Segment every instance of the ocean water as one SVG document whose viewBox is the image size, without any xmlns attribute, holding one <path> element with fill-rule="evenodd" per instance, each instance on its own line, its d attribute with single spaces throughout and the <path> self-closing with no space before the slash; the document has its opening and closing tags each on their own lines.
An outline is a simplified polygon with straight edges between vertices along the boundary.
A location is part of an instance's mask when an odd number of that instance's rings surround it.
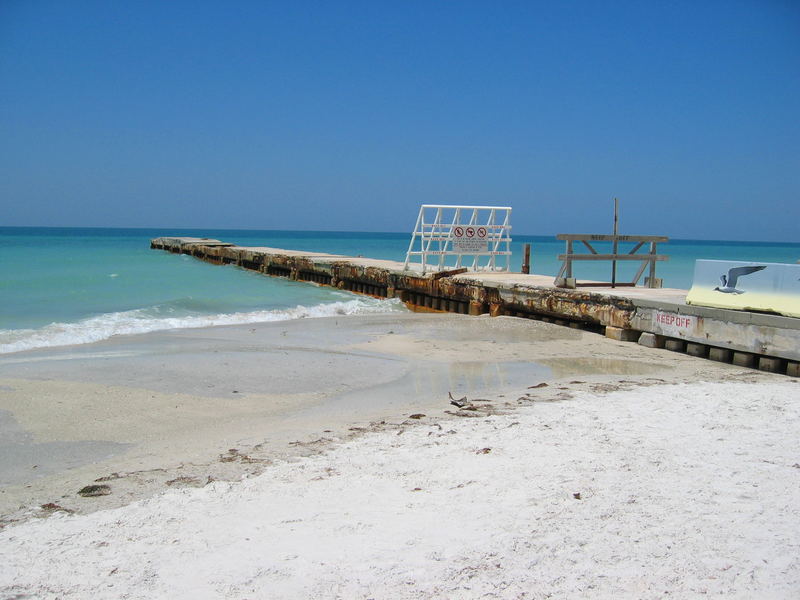
<svg viewBox="0 0 800 600">
<path fill-rule="evenodd" d="M 325 287 L 267 277 L 233 266 L 216 266 L 185 256 L 149 249 L 150 238 L 175 235 L 215 238 L 245 246 L 266 246 L 398 260 L 403 261 L 410 237 L 403 233 L 372 233 L 164 229 L 0 228 L 0 354 L 42 347 L 87 343 L 117 335 L 178 328 L 280 320 L 333 315 L 406 310 L 396 301 L 376 300 Z M 800 257 L 800 244 L 674 240 L 659 246 L 659 253 L 670 255 L 670 260 L 658 265 L 657 276 L 663 278 L 665 287 L 689 288 L 696 258 L 796 263 Z M 564 251 L 564 244 L 552 237 L 514 236 L 512 270 L 520 269 L 522 244 L 531 242 L 533 273 L 555 275 L 560 266 L 556 256 Z M 610 263 L 586 263 L 574 266 L 578 279 L 610 280 Z M 630 279 L 639 263 L 619 265 L 618 280 Z"/>
</svg>

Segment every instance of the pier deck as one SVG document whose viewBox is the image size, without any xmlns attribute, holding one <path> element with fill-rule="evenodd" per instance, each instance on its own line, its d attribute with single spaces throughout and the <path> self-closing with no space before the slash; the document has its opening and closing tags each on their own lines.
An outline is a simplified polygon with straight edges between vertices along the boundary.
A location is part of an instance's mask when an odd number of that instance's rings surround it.
<svg viewBox="0 0 800 600">
<path fill-rule="evenodd" d="M 445 311 L 476 315 L 505 315 L 543 320 L 571 327 L 593 329 L 615 339 L 683 352 L 696 356 L 800 377 L 800 319 L 769 314 L 691 306 L 685 303 L 686 290 L 633 287 L 599 287 L 568 289 L 555 287 L 553 276 L 502 272 L 467 272 L 463 269 L 424 274 L 414 269 L 403 270 L 402 262 L 273 248 L 238 246 L 217 240 L 181 237 L 163 237 L 151 240 L 151 248 L 189 255 L 216 264 L 232 264 L 269 275 L 320 284 L 378 297 L 398 298 L 414 310 Z"/>
</svg>

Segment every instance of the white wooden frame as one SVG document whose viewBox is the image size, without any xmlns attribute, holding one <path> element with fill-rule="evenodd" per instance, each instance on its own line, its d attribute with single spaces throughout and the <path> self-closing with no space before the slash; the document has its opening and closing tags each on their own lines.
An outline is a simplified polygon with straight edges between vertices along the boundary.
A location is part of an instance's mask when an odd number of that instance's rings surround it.
<svg viewBox="0 0 800 600">
<path fill-rule="evenodd" d="M 404 264 L 404 270 L 420 265 L 422 272 L 464 268 L 474 271 L 509 271 L 511 251 L 510 222 L 511 207 L 446 205 L 421 205 Z M 454 230 L 460 226 L 486 229 L 487 251 L 471 253 L 456 251 L 453 244 L 454 238 Z M 454 264 L 449 264 L 448 257 L 455 257 Z M 505 261 L 497 261 L 498 257 L 505 257 Z M 504 266 L 497 263 L 504 262 Z"/>
</svg>

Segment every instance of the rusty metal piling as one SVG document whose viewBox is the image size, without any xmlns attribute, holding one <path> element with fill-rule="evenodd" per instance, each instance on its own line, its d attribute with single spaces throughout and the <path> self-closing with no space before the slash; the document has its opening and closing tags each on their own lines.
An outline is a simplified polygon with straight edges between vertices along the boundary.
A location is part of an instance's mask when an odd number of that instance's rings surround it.
<svg viewBox="0 0 800 600">
<path fill-rule="evenodd" d="M 474 315 L 511 316 L 545 321 L 598 332 L 617 340 L 639 342 L 642 346 L 690 353 L 695 356 L 747 365 L 767 371 L 800 377 L 800 319 L 796 318 L 686 305 L 686 291 L 635 287 L 597 287 L 573 289 L 555 286 L 551 276 L 520 273 L 478 273 L 460 269 L 430 273 L 404 269 L 402 262 L 261 247 L 243 247 L 207 238 L 164 237 L 151 240 L 151 248 L 189 255 L 214 264 L 236 266 L 268 275 L 334 287 L 379 298 L 398 298 L 413 310 Z M 656 255 L 654 242 L 649 257 Z"/>
</svg>

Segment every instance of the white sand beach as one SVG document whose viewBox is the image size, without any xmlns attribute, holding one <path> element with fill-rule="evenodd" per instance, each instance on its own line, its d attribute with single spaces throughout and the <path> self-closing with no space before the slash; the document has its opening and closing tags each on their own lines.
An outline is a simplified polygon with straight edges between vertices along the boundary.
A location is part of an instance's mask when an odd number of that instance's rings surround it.
<svg viewBox="0 0 800 600">
<path fill-rule="evenodd" d="M 348 317 L 146 334 L 79 347 L 7 355 L 0 360 L 0 427 L 18 455 L 1 459 L 0 598 L 392 598 L 689 597 L 794 598 L 800 591 L 800 455 L 796 443 L 800 422 L 800 384 L 797 380 L 614 341 L 587 332 L 520 319 L 407 314 Z M 83 497 L 76 493 L 85 485 L 108 485 L 107 496 Z M 449 395 L 468 398 L 461 408 L 450 404 Z"/>
</svg>

